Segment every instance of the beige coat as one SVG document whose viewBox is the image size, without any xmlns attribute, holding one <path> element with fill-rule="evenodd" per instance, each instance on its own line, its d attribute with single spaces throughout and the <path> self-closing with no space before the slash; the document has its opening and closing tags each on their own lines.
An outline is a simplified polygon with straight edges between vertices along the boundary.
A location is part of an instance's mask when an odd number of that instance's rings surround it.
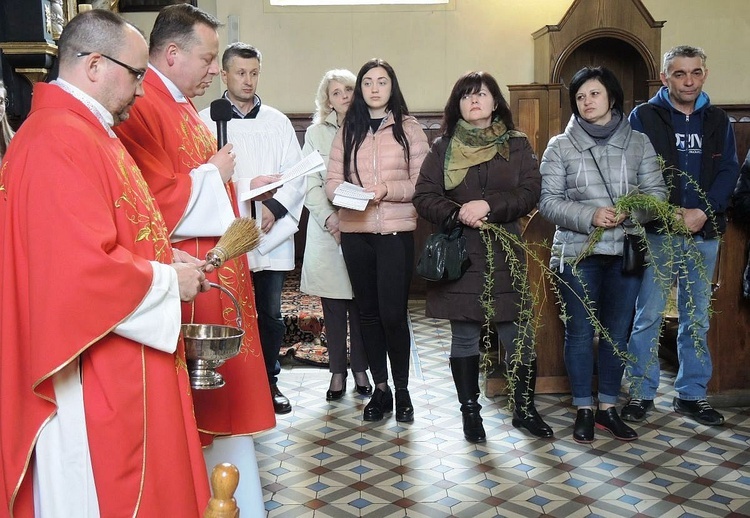
<svg viewBox="0 0 750 518">
<path fill-rule="evenodd" d="M 393 136 L 392 127 L 394 122 L 390 113 L 374 134 L 370 131 L 362 143 L 356 158 L 359 175 L 364 188 L 372 187 L 380 183 L 386 183 L 387 195 L 377 204 L 370 202 L 364 211 L 341 208 L 339 212 L 341 232 L 383 234 L 416 230 L 417 222 L 416 210 L 411 202 L 420 168 L 428 150 L 428 139 L 415 117 L 405 116 L 403 120 L 403 128 L 410 145 L 410 159 L 407 165 L 403 149 Z M 335 189 L 344 182 L 343 167 L 343 142 L 341 132 L 336 135 L 331 151 L 326 182 L 326 193 L 329 199 L 333 199 Z M 356 176 L 352 182 L 356 183 Z"/>
<path fill-rule="evenodd" d="M 319 172 L 307 176 L 307 190 L 304 204 L 309 209 L 310 217 L 308 221 L 300 287 L 302 292 L 326 298 L 341 299 L 353 299 L 353 294 L 340 246 L 325 228 L 326 219 L 337 210 L 328 199 L 324 188 L 327 172 Z M 331 113 L 324 122 L 309 126 L 305 134 L 305 141 L 302 152 L 306 155 L 317 150 L 327 164 L 330 150 L 338 128 L 336 111 Z"/>
</svg>

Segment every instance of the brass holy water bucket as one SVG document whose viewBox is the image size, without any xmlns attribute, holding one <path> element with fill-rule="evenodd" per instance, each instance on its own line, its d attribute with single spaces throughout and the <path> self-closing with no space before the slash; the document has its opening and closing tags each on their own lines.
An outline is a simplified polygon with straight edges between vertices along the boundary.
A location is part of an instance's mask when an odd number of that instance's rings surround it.
<svg viewBox="0 0 750 518">
<path fill-rule="evenodd" d="M 240 350 L 243 336 L 245 332 L 242 328 L 241 309 L 238 302 L 229 290 L 215 283 L 210 283 L 211 287 L 219 289 L 229 296 L 234 303 L 237 313 L 237 327 L 223 325 L 203 324 L 182 324 L 182 333 L 185 346 L 189 375 L 192 388 L 200 390 L 222 388 L 225 384 L 225 380 L 215 369 L 222 365 L 227 360 L 237 355 Z"/>
</svg>

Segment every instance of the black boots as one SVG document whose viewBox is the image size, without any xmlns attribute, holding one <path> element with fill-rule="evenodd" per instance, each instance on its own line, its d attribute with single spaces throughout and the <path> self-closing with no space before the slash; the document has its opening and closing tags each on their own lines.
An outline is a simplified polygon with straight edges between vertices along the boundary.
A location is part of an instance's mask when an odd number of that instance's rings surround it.
<svg viewBox="0 0 750 518">
<path fill-rule="evenodd" d="M 391 412 L 393 409 L 393 395 L 389 387 L 384 390 L 376 387 L 369 402 L 364 409 L 363 414 L 363 421 L 379 421 L 383 419 L 385 413 Z"/>
<path fill-rule="evenodd" d="M 414 422 L 414 408 L 410 398 L 410 395 L 407 388 L 397 388 L 395 391 L 395 417 L 397 422 Z"/>
<path fill-rule="evenodd" d="M 591 444 L 594 440 L 595 417 L 593 409 L 587 408 L 582 408 L 577 410 L 576 420 L 574 424 L 573 439 L 577 442 L 583 444 Z"/>
<path fill-rule="evenodd" d="M 480 393 L 478 383 L 479 375 L 479 355 L 467 357 L 450 358 L 450 365 L 459 400 L 463 419 L 463 429 L 466 440 L 473 443 L 483 442 L 487 439 L 480 414 L 481 406 L 478 401 Z"/>
<path fill-rule="evenodd" d="M 513 382 L 514 390 L 513 392 L 514 406 L 512 425 L 517 428 L 524 428 L 533 435 L 540 438 L 549 438 L 553 437 L 553 431 L 544 421 L 538 413 L 534 404 L 535 387 L 537 374 L 536 365 L 536 358 L 528 365 L 519 364 L 516 370 Z"/>
</svg>

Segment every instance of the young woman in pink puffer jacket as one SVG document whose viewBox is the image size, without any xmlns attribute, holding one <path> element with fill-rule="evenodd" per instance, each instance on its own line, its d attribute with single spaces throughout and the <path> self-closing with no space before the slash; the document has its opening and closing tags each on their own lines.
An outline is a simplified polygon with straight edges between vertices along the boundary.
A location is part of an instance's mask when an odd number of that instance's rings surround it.
<svg viewBox="0 0 750 518">
<path fill-rule="evenodd" d="M 409 115 L 393 69 L 385 60 L 373 59 L 364 64 L 358 74 L 352 101 L 342 127 L 336 135 L 330 155 L 326 186 L 327 197 L 333 199 L 336 188 L 345 181 L 361 186 L 375 195 L 363 212 L 342 208 L 338 212 L 342 251 L 360 313 L 363 340 L 375 387 L 371 400 L 364 410 L 363 420 L 377 421 L 394 408 L 394 396 L 388 385 L 387 356 L 389 360 L 395 388 L 396 421 L 412 422 L 415 414 L 408 390 L 409 363 L 411 338 L 408 325 L 407 306 L 414 254 L 413 232 L 417 223 L 417 214 L 411 201 L 420 168 L 428 150 L 427 137 L 415 118 Z"/>
</svg>

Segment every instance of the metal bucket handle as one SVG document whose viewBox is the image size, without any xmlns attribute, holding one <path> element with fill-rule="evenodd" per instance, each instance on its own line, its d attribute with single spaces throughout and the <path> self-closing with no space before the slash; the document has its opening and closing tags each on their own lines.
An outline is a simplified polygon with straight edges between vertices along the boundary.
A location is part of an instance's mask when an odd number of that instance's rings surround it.
<svg viewBox="0 0 750 518">
<path fill-rule="evenodd" d="M 208 282 L 212 288 L 216 288 L 222 291 L 229 296 L 234 304 L 237 313 L 237 317 L 236 321 L 238 329 L 243 329 L 242 323 L 241 310 L 240 306 L 237 300 L 233 294 L 226 288 L 218 284 L 213 282 Z"/>
</svg>

